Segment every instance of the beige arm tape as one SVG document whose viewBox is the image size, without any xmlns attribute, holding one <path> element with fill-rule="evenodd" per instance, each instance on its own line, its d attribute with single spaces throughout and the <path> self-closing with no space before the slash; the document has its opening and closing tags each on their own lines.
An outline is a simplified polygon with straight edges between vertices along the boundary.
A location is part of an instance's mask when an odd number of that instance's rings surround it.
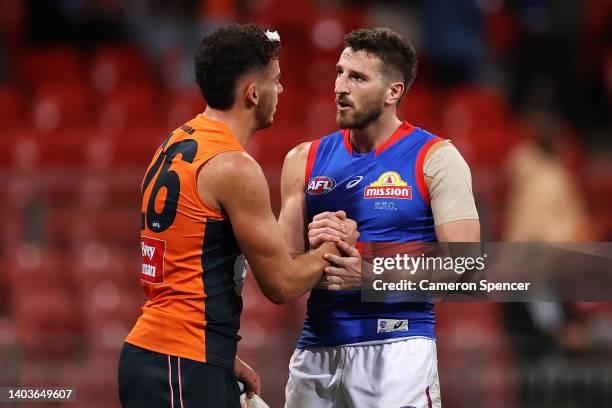
<svg viewBox="0 0 612 408">
<path fill-rule="evenodd" d="M 434 151 L 424 164 L 423 169 L 424 175 L 431 178 L 429 185 L 429 194 L 435 225 L 438 225 L 454 221 L 470 219 L 479 219 L 472 190 L 472 180 L 469 167 L 459 152 L 454 146 L 449 144 Z"/>
</svg>

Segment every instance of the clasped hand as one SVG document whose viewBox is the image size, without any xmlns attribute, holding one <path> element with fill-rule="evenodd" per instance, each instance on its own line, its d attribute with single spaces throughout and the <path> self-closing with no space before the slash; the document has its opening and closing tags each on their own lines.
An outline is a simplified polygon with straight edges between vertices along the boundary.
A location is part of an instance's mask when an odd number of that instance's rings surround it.
<svg viewBox="0 0 612 408">
<path fill-rule="evenodd" d="M 311 248 L 316 248 L 325 242 L 336 242 L 341 255 L 328 253 L 323 256 L 331 264 L 325 268 L 321 284 L 325 288 L 331 290 L 342 290 L 359 289 L 361 285 L 361 257 L 355 246 L 359 236 L 356 222 L 348 218 L 343 210 L 334 212 L 326 212 L 316 215 L 308 226 L 308 237 Z"/>
</svg>

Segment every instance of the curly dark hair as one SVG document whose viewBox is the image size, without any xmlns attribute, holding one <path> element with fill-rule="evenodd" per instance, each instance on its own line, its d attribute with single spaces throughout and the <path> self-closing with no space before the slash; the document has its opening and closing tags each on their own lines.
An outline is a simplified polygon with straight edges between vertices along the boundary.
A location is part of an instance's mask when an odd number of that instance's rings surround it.
<svg viewBox="0 0 612 408">
<path fill-rule="evenodd" d="M 231 24 L 217 29 L 203 39 L 195 54 L 195 69 L 196 81 L 204 98 L 209 106 L 215 109 L 224 110 L 230 109 L 234 105 L 237 81 L 246 74 L 264 70 L 272 59 L 278 59 L 280 52 L 280 41 L 270 40 L 266 34 L 265 29 L 254 24 Z"/>
<path fill-rule="evenodd" d="M 402 75 L 404 81 L 405 89 L 403 94 L 397 103 L 399 104 L 412 84 L 417 72 L 417 57 L 413 46 L 410 41 L 391 29 L 380 27 L 369 29 L 360 29 L 352 31 L 345 36 L 344 45 L 354 51 L 364 51 L 377 57 L 381 60 L 384 74 L 390 74 L 396 72 Z"/>
</svg>

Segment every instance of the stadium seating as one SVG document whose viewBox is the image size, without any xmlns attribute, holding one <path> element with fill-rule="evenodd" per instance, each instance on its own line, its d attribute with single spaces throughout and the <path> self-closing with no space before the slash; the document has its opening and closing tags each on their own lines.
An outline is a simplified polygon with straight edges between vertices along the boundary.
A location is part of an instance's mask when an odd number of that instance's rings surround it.
<svg viewBox="0 0 612 408">
<path fill-rule="evenodd" d="M 74 298 L 70 294 L 68 287 L 48 283 L 43 287 L 29 287 L 25 290 L 15 290 L 12 306 L 12 314 L 16 327 L 18 340 L 25 356 L 30 361 L 38 361 L 51 363 L 73 358 L 79 354 L 81 323 L 78 312 L 79 307 Z"/>
<path fill-rule="evenodd" d="M 41 85 L 56 84 L 62 84 L 67 85 L 84 79 L 82 74 L 83 69 L 78 52 L 73 47 L 67 46 L 52 46 L 47 48 L 36 48 L 28 49 L 20 59 L 18 65 L 18 72 L 21 82 L 27 87 L 34 89 Z"/>
<path fill-rule="evenodd" d="M 140 83 L 118 88 L 106 97 L 98 114 L 98 126 L 103 130 L 109 134 L 114 134 L 129 129 L 135 129 L 143 126 L 150 126 L 153 124 L 159 124 L 160 120 L 159 113 L 159 99 L 156 90 L 150 84 L 144 83 Z"/>
<path fill-rule="evenodd" d="M 197 88 L 192 88 L 188 89 L 171 90 L 169 97 L 165 98 L 167 102 L 163 108 L 166 118 L 164 124 L 167 133 L 176 128 L 187 121 L 192 119 L 199 113 L 203 112 L 206 107 L 206 103 Z"/>
<path fill-rule="evenodd" d="M 148 82 L 151 80 L 149 68 L 148 70 L 149 65 L 141 49 L 137 47 L 128 45 L 109 45 L 109 46 L 97 48 L 91 58 L 91 64 L 89 68 L 89 78 L 92 88 L 97 92 L 103 94 L 110 94 L 125 86 L 140 82 Z"/>
<path fill-rule="evenodd" d="M 444 134 L 440 124 L 440 113 L 441 109 L 436 98 L 437 93 L 434 89 L 422 86 L 415 86 L 409 90 L 400 105 L 398 114 L 401 120 L 405 120 L 414 125 L 422 128 L 432 133 L 437 134 L 441 137 L 449 137 Z"/>
<path fill-rule="evenodd" d="M 24 125 L 22 107 L 19 90 L 14 87 L 2 86 L 4 87 L 0 87 L 0 112 L 3 112 L 0 116 L 0 127 L 2 134 L 9 134 L 14 129 Z"/>
<path fill-rule="evenodd" d="M 91 100 L 87 90 L 78 83 L 70 84 L 70 86 L 55 83 L 37 87 L 34 91 L 31 116 L 35 129 L 48 132 L 56 130 L 71 129 L 82 127 L 91 126 L 92 122 L 91 110 L 89 108 L 89 104 Z"/>
</svg>

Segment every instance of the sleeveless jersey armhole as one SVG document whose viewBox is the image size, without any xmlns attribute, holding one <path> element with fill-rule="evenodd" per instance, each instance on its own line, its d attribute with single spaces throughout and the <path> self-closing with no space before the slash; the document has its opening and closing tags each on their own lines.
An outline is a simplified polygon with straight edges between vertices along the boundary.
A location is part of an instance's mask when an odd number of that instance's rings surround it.
<svg viewBox="0 0 612 408">
<path fill-rule="evenodd" d="M 415 178 L 418 190 L 420 194 L 424 201 L 428 204 L 430 203 L 430 198 L 429 193 L 426 186 L 424 174 L 423 170 L 425 158 L 427 153 L 434 144 L 444 141 L 445 139 L 438 137 L 434 137 L 424 144 L 421 148 L 417 156 L 415 168 Z"/>
<path fill-rule="evenodd" d="M 212 159 L 220 154 L 227 152 L 239 152 L 244 150 L 237 148 L 231 149 L 220 151 L 212 155 L 205 160 L 201 161 L 198 166 L 196 170 L 194 176 L 195 180 L 194 186 L 196 199 L 203 209 L 211 213 L 211 218 L 224 219 L 226 218 L 223 210 L 216 208 L 207 202 L 200 196 L 197 183 L 200 172 L 207 163 Z"/>
<path fill-rule="evenodd" d="M 312 142 L 308 153 L 306 166 L 305 171 L 305 186 L 307 186 L 313 169 L 319 145 L 320 145 L 321 139 L 319 139 Z"/>
</svg>

